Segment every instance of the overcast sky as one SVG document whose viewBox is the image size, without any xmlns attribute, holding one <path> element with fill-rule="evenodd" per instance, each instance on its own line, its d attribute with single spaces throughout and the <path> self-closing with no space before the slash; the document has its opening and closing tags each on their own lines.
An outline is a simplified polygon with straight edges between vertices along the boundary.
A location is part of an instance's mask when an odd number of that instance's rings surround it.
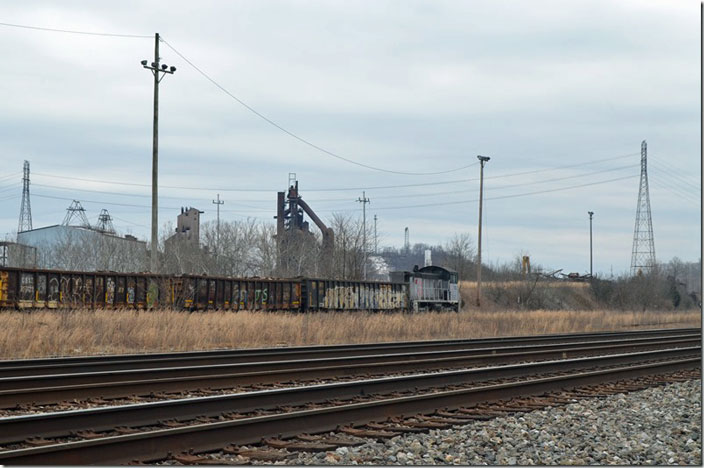
<svg viewBox="0 0 704 468">
<path fill-rule="evenodd" d="M 589 270 L 589 211 L 594 211 L 594 271 L 604 275 L 624 273 L 629 269 L 639 183 L 641 140 L 648 141 L 648 170 L 656 253 L 660 262 L 674 257 L 694 262 L 701 256 L 700 59 L 700 3 L 695 1 L 287 1 L 115 2 L 26 0 L 4 3 L 0 22 L 77 31 L 152 36 L 148 38 L 93 36 L 0 26 L 0 139 L 2 143 L 0 183 L 0 232 L 14 235 L 18 224 L 23 160 L 31 161 L 31 201 L 34 228 L 61 223 L 71 199 L 81 200 L 92 222 L 107 207 L 119 232 L 149 238 L 153 86 L 151 76 L 138 62 L 154 58 L 154 32 L 162 34 L 161 62 L 178 67 L 160 86 L 160 224 L 175 220 L 181 206 L 194 206 L 204 211 L 203 221 L 215 220 L 214 198 L 221 193 L 223 221 L 253 216 L 272 223 L 276 208 L 276 192 L 286 189 L 289 171 L 297 174 L 301 195 L 324 220 L 337 211 L 361 217 L 361 204 L 355 201 L 366 190 L 368 221 L 377 215 L 380 245 L 403 246 L 404 228 L 409 226 L 411 243 L 443 244 L 455 233 L 469 232 L 476 243 L 480 166 L 440 175 L 403 175 L 368 169 L 334 158 L 290 136 L 248 110 L 192 68 L 171 46 L 237 98 L 290 132 L 326 150 L 359 163 L 391 171 L 422 173 L 446 171 L 476 163 L 478 153 L 492 157 L 485 167 L 483 260 L 487 263 L 505 262 L 524 252 L 543 267 L 585 273 Z"/>
</svg>

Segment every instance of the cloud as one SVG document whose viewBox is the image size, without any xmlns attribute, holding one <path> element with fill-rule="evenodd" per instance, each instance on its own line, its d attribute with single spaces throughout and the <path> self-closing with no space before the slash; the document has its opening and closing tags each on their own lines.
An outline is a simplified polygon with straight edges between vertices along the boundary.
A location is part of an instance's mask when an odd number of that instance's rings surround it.
<svg viewBox="0 0 704 468">
<path fill-rule="evenodd" d="M 700 174 L 699 109 L 699 28 L 697 4 L 648 1 L 533 2 L 527 9 L 511 1 L 317 2 L 170 2 L 168 6 L 130 1 L 112 5 L 83 1 L 63 3 L 37 1 L 8 4 L 3 21 L 66 29 L 150 35 L 156 31 L 221 85 L 277 123 L 320 146 L 365 164 L 406 171 L 436 171 L 470 164 L 478 153 L 491 156 L 486 176 L 557 167 L 638 152 L 644 138 L 652 152 L 681 174 Z M 146 184 L 150 183 L 152 80 L 138 62 L 153 55 L 153 39 L 125 39 L 64 34 L 0 27 L 3 85 L 0 89 L 0 136 L 3 140 L 3 166 L 18 171 L 28 158 L 35 173 Z M 289 171 L 297 173 L 304 197 L 326 214 L 336 209 L 359 212 L 354 199 L 367 187 L 477 178 L 478 168 L 438 177 L 410 177 L 369 171 L 326 156 L 270 126 L 217 89 L 162 42 L 162 60 L 179 68 L 160 85 L 160 182 L 166 185 L 271 190 L 267 192 L 221 192 L 229 208 L 268 219 L 273 216 L 275 191 L 284 189 Z M 486 181 L 488 258 L 511 258 L 524 242 L 547 264 L 580 271 L 586 210 L 595 210 L 602 238 L 610 241 L 602 250 L 617 271 L 628 269 L 638 178 L 601 185 L 493 201 L 490 197 L 606 180 L 612 174 L 587 175 L 622 163 L 620 159 L 572 169 Z M 443 186 L 367 190 L 371 209 L 438 202 L 435 206 L 377 211 L 389 243 L 402 244 L 404 226 L 410 226 L 413 241 L 441 244 L 455 231 L 476 232 L 476 182 Z M 651 200 L 658 257 L 699 258 L 700 218 L 695 189 L 660 168 L 651 171 Z M 82 197 L 91 210 L 100 211 L 95 201 L 147 205 L 150 199 L 33 186 L 33 193 L 66 198 Z M 163 188 L 164 207 L 199 203 L 210 218 L 209 201 L 216 193 Z M 36 177 L 36 183 L 110 192 L 149 193 L 148 188 Z M 59 222 L 69 201 L 34 197 L 35 225 Z M 149 208 L 112 206 L 112 210 L 139 236 L 148 233 Z M 2 232 L 16 229 L 19 199 L 5 199 L 0 198 Z M 360 191 L 318 193 L 314 189 L 358 187 Z M 580 174 L 584 178 L 550 182 L 551 178 Z M 455 190 L 460 193 L 424 197 L 425 193 Z M 173 217 L 165 208 L 159 219 Z"/>
</svg>

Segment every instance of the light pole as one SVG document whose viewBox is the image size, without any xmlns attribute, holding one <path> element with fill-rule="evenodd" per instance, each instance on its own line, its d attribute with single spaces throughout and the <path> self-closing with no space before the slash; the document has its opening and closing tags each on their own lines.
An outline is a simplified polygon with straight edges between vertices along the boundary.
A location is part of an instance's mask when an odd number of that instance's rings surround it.
<svg viewBox="0 0 704 468">
<path fill-rule="evenodd" d="M 158 119 L 159 83 L 167 73 L 172 75 L 177 69 L 173 66 L 169 67 L 165 64 L 160 64 L 159 49 L 159 34 L 155 33 L 155 56 L 154 60 L 150 65 L 146 59 L 141 61 L 142 67 L 151 71 L 154 77 L 153 130 L 153 148 L 152 171 L 152 206 L 150 268 L 151 273 L 156 273 L 158 269 L 158 261 L 157 257 L 158 243 Z"/>
<path fill-rule="evenodd" d="M 592 220 L 594 213 L 595 212 L 589 211 L 588 212 L 589 217 L 590 233 L 590 279 L 593 278 L 593 259 L 592 252 L 593 254 L 592 231 Z"/>
<path fill-rule="evenodd" d="M 477 157 L 480 162 L 480 188 L 479 211 L 478 234 L 478 249 L 477 272 L 477 290 L 476 303 L 477 307 L 481 307 L 481 256 L 482 222 L 483 185 L 483 169 L 486 162 L 490 160 L 490 157 L 478 155 Z"/>
</svg>

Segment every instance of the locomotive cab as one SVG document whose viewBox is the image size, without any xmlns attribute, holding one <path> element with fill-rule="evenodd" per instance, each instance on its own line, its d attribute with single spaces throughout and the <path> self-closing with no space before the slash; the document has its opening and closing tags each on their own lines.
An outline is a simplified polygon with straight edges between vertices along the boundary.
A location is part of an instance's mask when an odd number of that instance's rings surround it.
<svg viewBox="0 0 704 468">
<path fill-rule="evenodd" d="M 427 310 L 453 310 L 458 312 L 460 308 L 460 300 L 458 286 L 459 280 L 457 271 L 438 266 L 427 266 L 420 269 L 416 266 L 412 272 L 407 271 L 391 272 L 392 281 L 403 281 L 409 285 L 409 301 L 414 311 Z"/>
</svg>

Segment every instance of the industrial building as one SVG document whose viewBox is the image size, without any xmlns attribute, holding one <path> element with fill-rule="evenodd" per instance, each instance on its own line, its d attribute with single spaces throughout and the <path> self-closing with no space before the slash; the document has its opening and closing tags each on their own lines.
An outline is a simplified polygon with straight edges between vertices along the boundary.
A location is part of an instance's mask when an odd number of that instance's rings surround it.
<svg viewBox="0 0 704 468">
<path fill-rule="evenodd" d="M 129 235 L 122 237 L 83 226 L 64 225 L 62 224 L 29 230 L 18 233 L 18 243 L 36 249 L 36 267 L 43 268 L 68 270 L 95 271 L 141 272 L 146 270 L 147 249 L 146 242 L 138 240 L 133 236 Z"/>
<path fill-rule="evenodd" d="M 32 247 L 15 242 L 7 241 L 2 241 L 0 244 L 0 266 L 4 267 L 27 268 L 37 268 L 37 249 Z"/>
</svg>

